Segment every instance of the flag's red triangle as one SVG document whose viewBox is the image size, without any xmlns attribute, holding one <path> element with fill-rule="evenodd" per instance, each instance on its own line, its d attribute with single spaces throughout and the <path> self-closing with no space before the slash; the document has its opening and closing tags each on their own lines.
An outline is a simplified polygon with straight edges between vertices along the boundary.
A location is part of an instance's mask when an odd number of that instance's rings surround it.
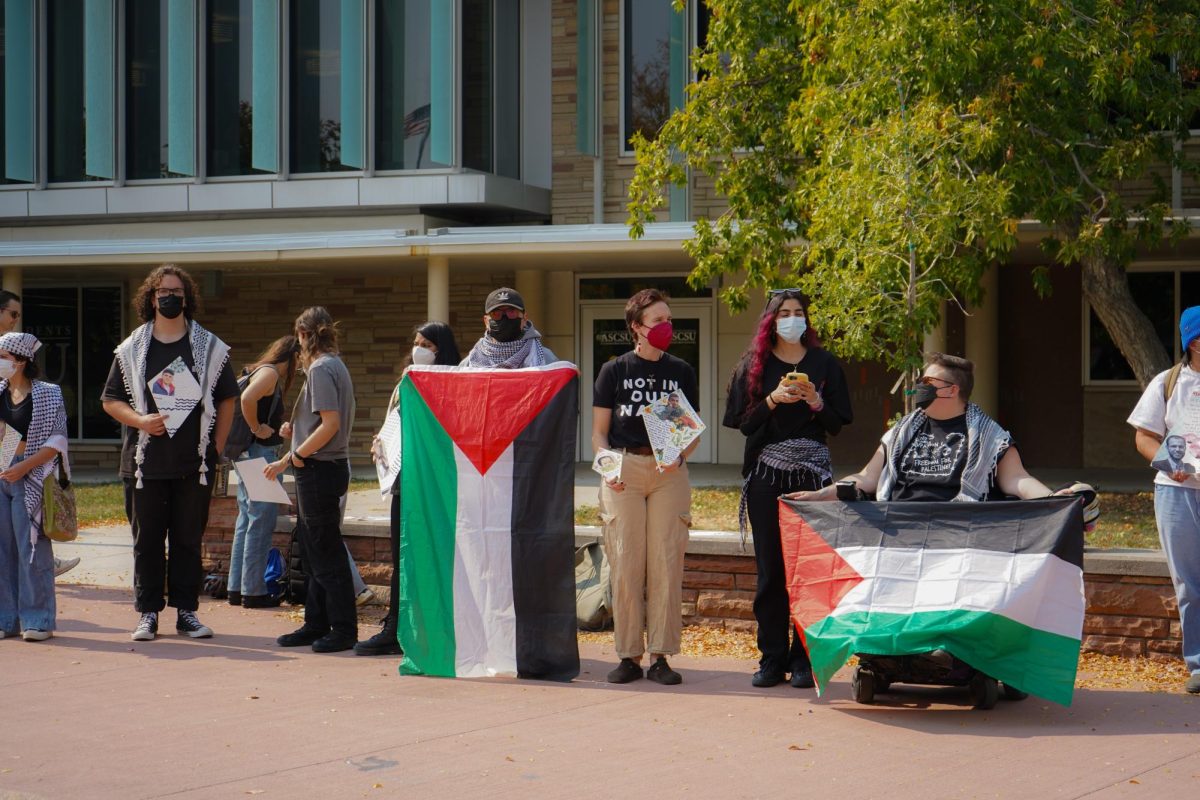
<svg viewBox="0 0 1200 800">
<path fill-rule="evenodd" d="M 865 579 L 841 555 L 790 506 L 780 501 L 779 513 L 782 548 L 786 571 L 790 607 L 793 620 L 801 632 L 830 614 L 846 594 Z"/>
<path fill-rule="evenodd" d="M 481 474 L 485 474 L 495 461 L 547 404 L 577 373 L 572 367 L 542 370 L 411 370 L 408 376 L 446 432 Z"/>
</svg>

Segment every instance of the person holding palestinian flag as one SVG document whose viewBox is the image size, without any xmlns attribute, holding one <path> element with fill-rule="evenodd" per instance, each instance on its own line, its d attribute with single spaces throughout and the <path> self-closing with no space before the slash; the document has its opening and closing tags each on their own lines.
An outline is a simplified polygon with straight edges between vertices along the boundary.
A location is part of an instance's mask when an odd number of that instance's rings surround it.
<svg viewBox="0 0 1200 800">
<path fill-rule="evenodd" d="M 553 363 L 557 360 L 553 352 L 543 344 L 541 334 L 527 317 L 524 300 L 516 290 L 504 286 L 493 291 L 486 297 L 483 321 L 485 329 L 484 333 L 462 361 L 461 366 L 481 368 L 523 368 L 544 366 Z"/>
</svg>

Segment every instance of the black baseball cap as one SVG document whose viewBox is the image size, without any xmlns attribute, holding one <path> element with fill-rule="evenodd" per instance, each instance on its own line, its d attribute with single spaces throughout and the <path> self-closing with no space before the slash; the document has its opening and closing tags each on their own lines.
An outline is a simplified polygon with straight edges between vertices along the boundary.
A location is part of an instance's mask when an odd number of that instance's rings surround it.
<svg viewBox="0 0 1200 800">
<path fill-rule="evenodd" d="M 501 287 L 492 291 L 487 297 L 485 304 L 485 313 L 489 313 L 498 308 L 508 306 L 516 308 L 523 312 L 525 311 L 525 307 L 523 299 L 520 294 L 513 289 L 505 287 Z"/>
</svg>

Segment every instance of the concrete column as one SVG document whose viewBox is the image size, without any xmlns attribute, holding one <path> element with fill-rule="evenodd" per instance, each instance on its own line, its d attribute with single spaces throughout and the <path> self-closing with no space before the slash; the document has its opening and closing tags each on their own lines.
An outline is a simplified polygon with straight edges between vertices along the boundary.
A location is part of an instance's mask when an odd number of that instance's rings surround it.
<svg viewBox="0 0 1200 800">
<path fill-rule="evenodd" d="M 427 319 L 449 323 L 450 312 L 449 259 L 445 256 L 432 255 L 428 258 L 427 269 Z"/>
<path fill-rule="evenodd" d="M 946 304 L 943 303 L 937 326 L 926 334 L 923 346 L 924 352 L 945 352 L 946 348 Z"/>
<path fill-rule="evenodd" d="M 546 316 L 547 311 L 545 296 L 546 273 L 541 270 L 517 269 L 515 273 L 515 283 L 514 287 L 521 295 L 525 303 L 527 315 L 541 331 L 548 322 Z"/>
<path fill-rule="evenodd" d="M 581 358 L 582 353 L 577 353 L 575 338 L 575 328 L 577 311 L 574 272 L 559 270 L 546 273 L 546 299 L 544 317 L 534 320 L 542 334 L 544 343 L 552 349 L 558 358 L 578 363 L 577 358 Z"/>
<path fill-rule="evenodd" d="M 4 266 L 2 276 L 2 288 L 19 296 L 23 295 L 23 269 L 19 266 Z M 15 321 L 14 331 L 19 331 L 23 330 L 23 317 Z"/>
<path fill-rule="evenodd" d="M 981 304 L 971 308 L 966 319 L 965 342 L 966 357 L 974 363 L 975 382 L 972 400 L 993 418 L 998 412 L 998 317 L 998 267 L 992 265 L 982 276 L 981 285 L 984 295 Z"/>
</svg>

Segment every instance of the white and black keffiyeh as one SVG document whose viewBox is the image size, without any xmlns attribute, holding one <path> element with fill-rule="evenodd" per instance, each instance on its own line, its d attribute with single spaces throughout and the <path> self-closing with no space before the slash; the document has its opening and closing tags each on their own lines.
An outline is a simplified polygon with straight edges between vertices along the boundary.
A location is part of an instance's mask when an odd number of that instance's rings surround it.
<svg viewBox="0 0 1200 800">
<path fill-rule="evenodd" d="M 973 403 L 969 403 L 966 410 L 967 444 L 967 459 L 962 474 L 960 491 L 951 502 L 975 502 L 983 500 L 991 488 L 992 476 L 1003 453 L 1011 443 L 1011 435 Z M 877 487 L 876 496 L 879 501 L 889 500 L 894 489 L 903 454 L 928 417 L 919 408 L 903 419 L 884 435 L 882 442 L 885 448 L 885 460 Z"/>
<path fill-rule="evenodd" d="M 32 334 L 19 332 L 10 332 L 0 335 L 0 350 L 28 359 L 32 359 L 38 350 L 42 347 L 42 343 Z"/>
<path fill-rule="evenodd" d="M 25 457 L 29 458 L 46 446 L 58 451 L 58 455 L 46 463 L 29 471 L 23 479 L 25 483 L 24 503 L 31 522 L 30 531 L 31 543 L 36 544 L 36 540 L 42 529 L 42 495 L 44 479 L 56 472 L 59 459 L 63 460 L 65 471 L 69 477 L 70 471 L 67 459 L 68 447 L 68 421 L 61 388 L 55 384 L 34 380 L 31 385 L 32 409 L 30 424 L 25 437 Z M 9 388 L 9 380 L 0 380 L 0 395 Z"/>
<path fill-rule="evenodd" d="M 486 335 L 480 338 L 459 366 L 465 366 L 487 368 L 510 368 L 539 367 L 555 362 L 556 358 L 552 352 L 541 343 L 541 335 L 530 322 L 521 338 L 512 342 L 498 342 Z"/>
<path fill-rule="evenodd" d="M 200 456 L 199 483 L 207 486 L 207 470 L 206 455 L 215 418 L 214 391 L 229 354 L 229 347 L 217 337 L 194 321 L 188 323 L 188 334 L 192 350 L 194 365 L 200 369 L 198 381 L 203 391 L 201 424 L 198 448 Z M 146 361 L 153 329 L 153 322 L 147 322 L 136 330 L 116 348 L 115 352 L 125 386 L 131 397 L 134 410 L 139 414 L 149 413 L 145 398 L 146 382 Z M 149 436 L 144 430 L 139 430 L 134 456 L 136 488 L 143 488 L 142 465 Z"/>
<path fill-rule="evenodd" d="M 747 492 L 750 481 L 756 476 L 766 479 L 774 486 L 787 491 L 798 490 L 807 486 L 825 486 L 832 478 L 832 463 L 830 449 L 824 444 L 808 438 L 795 438 L 767 445 L 762 449 L 754 466 L 743 482 L 739 506 L 739 526 L 744 547 L 748 519 Z"/>
</svg>

